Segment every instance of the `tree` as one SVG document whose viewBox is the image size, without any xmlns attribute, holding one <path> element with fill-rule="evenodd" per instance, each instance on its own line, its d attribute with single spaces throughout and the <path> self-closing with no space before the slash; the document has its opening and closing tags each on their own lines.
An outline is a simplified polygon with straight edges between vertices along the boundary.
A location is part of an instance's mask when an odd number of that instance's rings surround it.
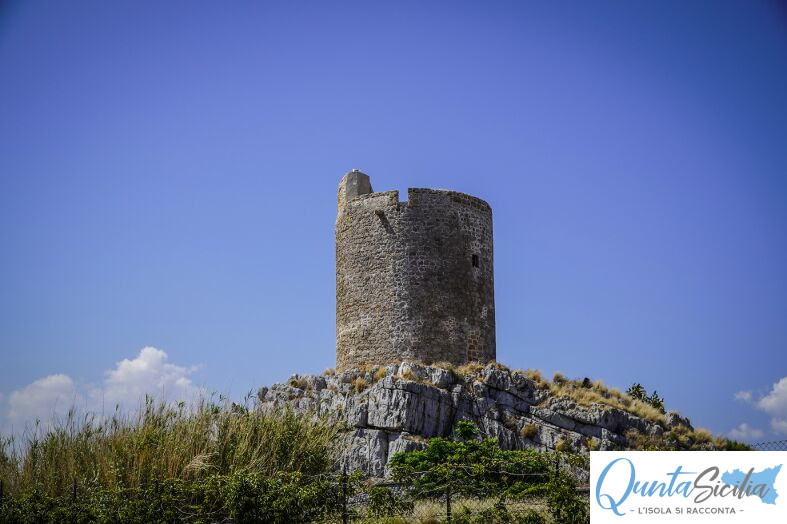
<svg viewBox="0 0 787 524">
<path fill-rule="evenodd" d="M 630 386 L 626 392 L 627 395 L 635 399 L 639 400 L 648 404 L 659 410 L 661 413 L 665 413 L 664 399 L 659 396 L 655 389 L 651 395 L 648 395 L 647 391 L 640 383 L 635 383 Z"/>
<path fill-rule="evenodd" d="M 499 502 L 493 507 L 472 516 L 465 507 L 466 514 L 457 513 L 456 522 L 480 522 L 491 523 L 514 522 L 543 522 L 542 516 L 532 512 L 517 516 L 508 513 L 505 501 L 531 495 L 545 496 L 549 509 L 557 523 L 588 522 L 587 502 L 575 493 L 575 480 L 566 473 L 555 468 L 557 461 L 574 464 L 578 456 L 555 452 L 542 454 L 531 450 L 502 450 L 495 439 L 479 439 L 477 427 L 468 422 L 459 422 L 453 439 L 432 438 L 423 450 L 396 453 L 390 463 L 393 479 L 407 489 L 409 498 L 439 498 L 445 495 L 481 499 L 497 497 Z"/>
<path fill-rule="evenodd" d="M 659 396 L 655 389 L 650 396 L 645 399 L 646 402 L 663 413 L 665 412 L 664 403 L 664 399 Z"/>
<path fill-rule="evenodd" d="M 647 397 L 647 392 L 645 388 L 639 383 L 635 383 L 630 386 L 626 392 L 627 395 L 635 399 L 644 401 Z"/>
<path fill-rule="evenodd" d="M 544 456 L 532 450 L 504 450 L 499 447 L 496 439 L 478 439 L 478 429 L 471 423 L 462 421 L 458 424 L 453 439 L 432 438 L 424 450 L 397 453 L 391 460 L 390 465 L 393 479 L 409 487 L 414 496 L 429 496 L 449 490 L 453 493 L 480 496 L 521 493 L 527 491 L 535 485 L 545 483 L 552 468 Z"/>
</svg>

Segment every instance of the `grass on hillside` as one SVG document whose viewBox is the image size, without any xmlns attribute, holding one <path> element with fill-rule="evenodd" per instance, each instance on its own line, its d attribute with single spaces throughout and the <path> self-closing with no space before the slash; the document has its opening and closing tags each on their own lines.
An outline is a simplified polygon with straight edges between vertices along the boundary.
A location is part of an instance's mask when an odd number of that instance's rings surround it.
<svg viewBox="0 0 787 524">
<path fill-rule="evenodd" d="M 52 496 L 67 494 L 74 483 L 99 488 L 139 488 L 156 479 L 200 480 L 209 476 L 242 473 L 274 475 L 278 470 L 314 474 L 326 472 L 334 464 L 336 436 L 340 428 L 322 419 L 298 416 L 290 411 L 267 414 L 254 413 L 253 406 L 235 404 L 222 399 L 217 402 L 205 398 L 190 408 L 181 403 L 175 406 L 155 402 L 149 397 L 137 415 L 119 413 L 105 420 L 92 415 L 78 417 L 73 410 L 64 419 L 53 422 L 45 431 L 32 429 L 22 441 L 0 437 L 0 474 L 7 496 L 38 489 Z"/>
</svg>

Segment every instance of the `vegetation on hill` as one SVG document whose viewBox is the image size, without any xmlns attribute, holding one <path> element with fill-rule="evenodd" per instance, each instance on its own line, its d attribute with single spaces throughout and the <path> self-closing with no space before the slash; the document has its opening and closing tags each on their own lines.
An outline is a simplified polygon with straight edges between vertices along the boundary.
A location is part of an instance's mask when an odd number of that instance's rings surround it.
<svg viewBox="0 0 787 524">
<path fill-rule="evenodd" d="M 432 438 L 423 450 L 397 453 L 391 460 L 392 477 L 407 489 L 399 495 L 405 501 L 432 498 L 438 493 L 454 499 L 455 511 L 453 521 L 461 523 L 494 523 L 513 522 L 542 523 L 550 517 L 556 522 L 571 524 L 587 522 L 590 516 L 587 499 L 577 494 L 574 479 L 558 467 L 560 463 L 577 462 L 583 458 L 558 452 L 540 453 L 530 450 L 502 450 L 495 439 L 479 439 L 477 428 L 470 422 L 459 422 L 453 439 Z M 532 508 L 511 512 L 517 501 L 532 501 L 546 498 L 545 513 Z M 485 502 L 484 508 L 479 510 L 478 500 Z"/>
<path fill-rule="evenodd" d="M 195 406 L 161 404 L 148 398 L 137 415 L 131 416 L 118 411 L 111 418 L 79 417 L 72 411 L 67 417 L 31 431 L 23 442 L 0 437 L 0 522 L 298 522 L 333 518 L 345 511 L 349 496 L 364 497 L 364 518 L 372 519 L 412 513 L 425 503 L 435 504 L 435 497 L 455 497 L 454 522 L 570 522 L 573 517 L 585 518 L 585 499 L 577 498 L 573 478 L 561 472 L 574 467 L 587 468 L 586 457 L 561 440 L 553 453 L 502 450 L 494 439 L 480 439 L 476 426 L 460 421 L 453 439 L 436 438 L 426 441 L 422 449 L 394 455 L 389 466 L 402 491 L 360 484 L 360 474 L 342 475 L 336 471 L 341 442 L 347 428 L 309 412 L 298 415 L 289 410 L 261 412 L 250 397 L 241 405 L 220 398 L 203 400 Z M 464 383 L 485 379 L 493 365 L 521 383 L 529 379 L 536 401 L 555 409 L 555 399 L 569 408 L 620 409 L 657 423 L 664 431 L 645 434 L 632 430 L 625 434 L 630 449 L 751 449 L 744 445 L 691 427 L 685 419 L 664 412 L 663 399 L 635 384 L 625 393 L 606 387 L 601 381 L 571 380 L 557 373 L 550 382 L 537 371 L 512 371 L 497 363 L 484 366 L 474 363 L 459 367 L 441 364 Z M 357 393 L 387 376 L 385 368 L 377 366 L 341 375 L 349 391 Z M 532 496 L 541 496 L 542 505 L 515 518 L 508 511 L 509 503 Z M 410 371 L 405 380 L 424 380 L 422 371 Z M 293 387 L 309 387 L 309 380 L 295 377 Z M 523 436 L 536 432 L 534 423 L 520 429 Z M 472 500 L 483 505 L 471 511 L 467 503 Z"/>
<path fill-rule="evenodd" d="M 79 486 L 88 485 L 105 488 L 139 488 L 157 479 L 200 480 L 212 475 L 224 475 L 232 473 L 256 473 L 272 475 L 280 471 L 296 472 L 308 475 L 326 472 L 335 461 L 335 437 L 339 428 L 321 419 L 305 419 L 287 411 L 268 415 L 253 414 L 247 405 L 203 400 L 191 409 L 182 404 L 172 406 L 147 399 L 143 409 L 133 418 L 119 412 L 105 420 L 90 415 L 79 419 L 73 411 L 62 421 L 56 421 L 42 433 L 34 430 L 22 444 L 9 439 L 0 441 L 0 466 L 6 495 L 36 488 L 54 496 L 71 493 L 75 479 Z"/>
<path fill-rule="evenodd" d="M 77 418 L 74 412 L 45 430 L 31 431 L 25 443 L 6 438 L 0 441 L 0 522 L 198 522 L 231 520 L 235 522 L 296 522 L 336 510 L 338 491 L 327 475 L 335 467 L 338 426 L 321 419 L 300 417 L 288 411 L 265 415 L 256 413 L 247 405 L 205 400 L 189 410 L 184 404 L 172 406 L 147 400 L 138 416 L 129 417 L 119 412 L 106 421 L 92 416 Z"/>
</svg>

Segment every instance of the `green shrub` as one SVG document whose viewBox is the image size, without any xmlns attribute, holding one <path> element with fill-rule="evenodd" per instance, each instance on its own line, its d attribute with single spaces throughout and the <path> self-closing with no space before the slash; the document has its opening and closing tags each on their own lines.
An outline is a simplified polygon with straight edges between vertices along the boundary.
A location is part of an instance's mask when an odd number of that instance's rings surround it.
<svg viewBox="0 0 787 524">
<path fill-rule="evenodd" d="M 495 439 L 476 439 L 477 428 L 470 422 L 459 422 L 454 440 L 439 438 L 430 439 L 425 449 L 394 454 L 389 463 L 393 479 L 401 483 L 417 496 L 423 493 L 431 496 L 449 489 L 455 494 L 475 497 L 506 494 L 512 496 L 518 496 L 530 492 L 533 485 L 546 482 L 551 465 L 544 456 L 533 450 L 502 450 Z"/>
<path fill-rule="evenodd" d="M 589 521 L 589 505 L 587 500 L 576 493 L 576 485 L 574 479 L 561 471 L 552 475 L 549 482 L 546 487 L 547 503 L 550 511 L 555 521 L 564 524 L 583 524 Z"/>
<path fill-rule="evenodd" d="M 664 399 L 659 396 L 655 389 L 651 395 L 647 395 L 647 391 L 640 383 L 633 383 L 625 393 L 633 399 L 641 401 L 657 409 L 660 413 L 665 414 Z"/>
<path fill-rule="evenodd" d="M 535 510 L 526 510 L 522 512 L 510 512 L 503 503 L 498 503 L 491 507 L 474 513 L 469 508 L 464 507 L 454 514 L 452 520 L 453 524 L 545 524 L 546 520 L 544 516 Z"/>
<path fill-rule="evenodd" d="M 33 490 L 18 497 L 3 500 L 0 506 L 0 522 L 78 522 L 133 523 L 162 522 L 167 523 L 232 521 L 238 523 L 271 522 L 283 523 L 313 521 L 337 515 L 340 510 L 338 483 L 320 477 L 308 478 L 299 473 L 281 473 L 271 476 L 254 473 L 238 473 L 224 476 L 213 476 L 198 482 L 169 479 L 136 489 L 120 488 L 101 489 L 79 495 L 51 496 L 41 490 Z"/>
<path fill-rule="evenodd" d="M 384 487 L 371 487 L 367 492 L 369 497 L 368 508 L 368 513 L 375 518 L 393 517 L 411 512 L 414 507 L 414 503 L 412 499 L 403 495 L 397 495 L 392 491 Z"/>
<path fill-rule="evenodd" d="M 263 522 L 303 522 L 312 521 L 338 511 L 340 507 L 340 495 L 336 488 L 337 484 L 324 481 L 304 482 L 301 473 L 279 473 L 272 477 L 264 476 L 258 473 L 232 476 L 222 492 L 224 505 L 228 515 L 234 522 L 241 524 Z"/>
</svg>

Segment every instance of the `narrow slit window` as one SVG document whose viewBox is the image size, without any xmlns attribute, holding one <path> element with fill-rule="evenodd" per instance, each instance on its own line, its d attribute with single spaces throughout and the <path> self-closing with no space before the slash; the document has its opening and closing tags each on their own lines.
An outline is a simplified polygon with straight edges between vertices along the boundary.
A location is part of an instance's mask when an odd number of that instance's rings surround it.
<svg viewBox="0 0 787 524">
<path fill-rule="evenodd" d="M 477 254 L 473 254 L 472 257 L 472 266 L 475 267 L 479 267 L 479 257 Z"/>
</svg>

